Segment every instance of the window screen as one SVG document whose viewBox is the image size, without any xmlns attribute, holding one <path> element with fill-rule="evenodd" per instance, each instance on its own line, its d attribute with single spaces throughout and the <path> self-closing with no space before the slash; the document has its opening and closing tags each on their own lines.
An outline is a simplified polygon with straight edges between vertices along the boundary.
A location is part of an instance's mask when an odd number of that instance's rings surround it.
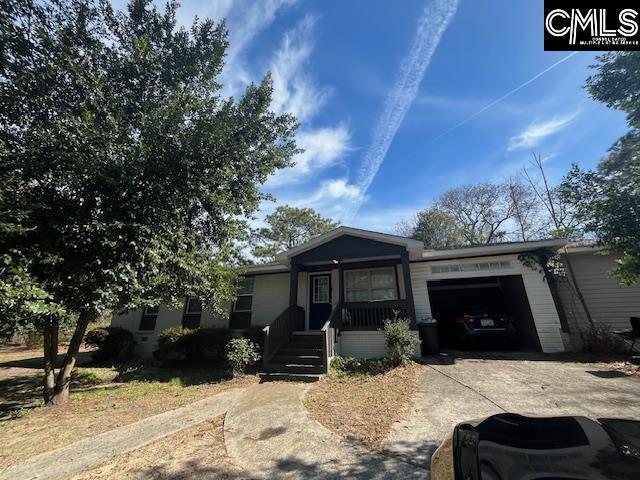
<svg viewBox="0 0 640 480">
<path fill-rule="evenodd" d="M 380 269 L 345 271 L 345 298 L 347 302 L 361 302 L 370 301 L 393 300 L 397 299 L 397 289 L 395 272 L 393 267 Z"/>
</svg>

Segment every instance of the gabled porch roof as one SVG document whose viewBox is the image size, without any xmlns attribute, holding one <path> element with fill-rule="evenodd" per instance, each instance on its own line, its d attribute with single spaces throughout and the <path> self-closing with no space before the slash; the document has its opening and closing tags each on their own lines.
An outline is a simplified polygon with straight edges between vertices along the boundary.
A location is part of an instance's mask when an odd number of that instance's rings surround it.
<svg viewBox="0 0 640 480">
<path fill-rule="evenodd" d="M 416 240 L 404 237 L 376 232 L 344 226 L 340 226 L 303 244 L 280 253 L 276 257 L 276 261 L 284 265 L 290 265 L 292 258 L 297 257 L 316 248 L 345 236 L 354 237 L 374 242 L 402 247 L 408 252 L 411 258 L 420 258 L 424 246 L 423 242 Z"/>
</svg>

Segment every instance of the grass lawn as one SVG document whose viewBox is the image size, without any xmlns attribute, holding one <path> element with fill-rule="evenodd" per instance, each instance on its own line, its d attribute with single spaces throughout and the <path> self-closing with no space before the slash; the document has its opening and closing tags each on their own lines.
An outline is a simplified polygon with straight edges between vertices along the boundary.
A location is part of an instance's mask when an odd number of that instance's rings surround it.
<svg viewBox="0 0 640 480">
<path fill-rule="evenodd" d="M 85 363 L 76 369 L 70 401 L 63 405 L 52 407 L 43 407 L 40 399 L 42 378 L 40 351 L 0 347 L 0 435 L 3 439 L 0 454 L 0 470 L 37 454 L 67 445 L 80 439 L 104 432 L 230 389 L 245 387 L 258 381 L 254 375 L 237 380 L 228 380 L 223 370 L 212 367 L 194 366 L 157 368 L 143 363 L 136 363 L 115 367 L 89 366 Z M 89 352 L 85 352 L 83 362 L 87 360 Z"/>
<path fill-rule="evenodd" d="M 99 466 L 72 478 L 76 480 L 145 480 L 151 478 L 158 480 L 202 478 L 230 479 L 247 478 L 227 457 L 223 435 L 224 415 L 220 415 L 201 424 L 178 432 L 146 446 L 128 453 L 116 456 Z"/>
<path fill-rule="evenodd" d="M 383 441 L 388 435 L 394 423 L 403 419 L 411 407 L 419 373 L 423 367 L 415 364 L 406 367 L 398 368 L 380 374 L 347 374 L 333 372 L 311 387 L 305 396 L 304 403 L 313 418 L 329 429 L 343 436 L 360 442 L 374 450 L 379 450 Z"/>
</svg>

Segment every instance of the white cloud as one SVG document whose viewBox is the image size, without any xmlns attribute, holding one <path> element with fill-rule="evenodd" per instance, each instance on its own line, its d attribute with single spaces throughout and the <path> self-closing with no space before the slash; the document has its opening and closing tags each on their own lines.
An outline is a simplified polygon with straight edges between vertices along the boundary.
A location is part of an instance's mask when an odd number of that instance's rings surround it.
<svg viewBox="0 0 640 480">
<path fill-rule="evenodd" d="M 450 23 L 457 9 L 458 0 L 435 0 L 428 2 L 418 22 L 417 30 L 409 53 L 402 63 L 398 78 L 386 99 L 383 112 L 374 131 L 373 140 L 364 157 L 357 184 L 362 192 L 366 193 L 376 175 L 399 128 L 416 95 L 427 68 L 442 36 Z M 365 197 L 361 195 L 359 200 L 353 202 L 346 220 L 350 221 L 359 209 Z"/>
<path fill-rule="evenodd" d="M 573 120 L 577 117 L 578 112 L 562 117 L 555 117 L 547 121 L 534 123 L 530 125 L 519 134 L 510 138 L 507 150 L 509 152 L 516 150 L 531 148 L 537 146 L 546 138 L 559 132 L 571 124 Z"/>
<path fill-rule="evenodd" d="M 232 2 L 223 0 L 218 8 L 227 20 L 227 27 L 229 31 L 229 47 L 225 64 L 221 77 L 224 96 L 236 96 L 242 93 L 244 89 L 254 78 L 254 74 L 246 65 L 245 55 L 246 50 L 259 35 L 273 23 L 278 12 L 282 9 L 295 4 L 297 0 L 262 0 L 258 2 L 245 0 L 236 0 Z"/>
<path fill-rule="evenodd" d="M 306 15 L 295 28 L 285 33 L 282 43 L 270 67 L 274 85 L 272 108 L 279 113 L 290 113 L 296 116 L 300 123 L 310 120 L 325 104 L 331 92 L 329 88 L 317 88 L 310 76 L 305 73 L 304 68 L 313 50 L 313 44 L 312 37 L 316 19 L 310 15 Z"/>
<path fill-rule="evenodd" d="M 350 132 L 345 124 L 329 127 L 312 128 L 308 126 L 330 97 L 330 89 L 318 87 L 305 69 L 313 50 L 313 36 L 316 19 L 307 14 L 295 27 L 285 33 L 280 47 L 276 53 L 270 66 L 273 80 L 273 88 L 272 109 L 278 113 L 292 113 L 302 126 L 296 136 L 297 145 L 305 151 L 294 158 L 295 166 L 278 172 L 268 180 L 267 188 L 272 188 L 301 181 L 311 174 L 336 163 L 349 150 Z"/>
<path fill-rule="evenodd" d="M 312 193 L 305 198 L 290 199 L 290 201 L 278 202 L 282 204 L 286 203 L 293 206 L 300 207 L 309 207 L 313 208 L 323 215 L 338 221 L 344 222 L 345 215 L 348 211 L 350 205 L 354 202 L 361 202 L 364 194 L 358 186 L 350 183 L 346 178 L 337 178 L 323 181 L 319 187 Z"/>
<path fill-rule="evenodd" d="M 312 202 L 324 201 L 327 200 L 331 201 L 340 200 L 353 200 L 360 199 L 362 195 L 362 192 L 358 186 L 350 184 L 346 179 L 333 179 L 324 182 L 316 193 L 312 198 Z"/>
<path fill-rule="evenodd" d="M 346 125 L 342 124 L 335 127 L 325 127 L 299 132 L 296 136 L 297 145 L 305 151 L 294 158 L 295 163 L 292 167 L 279 171 L 269 179 L 266 186 L 271 188 L 301 181 L 312 173 L 335 164 L 349 151 L 350 134 Z"/>
</svg>

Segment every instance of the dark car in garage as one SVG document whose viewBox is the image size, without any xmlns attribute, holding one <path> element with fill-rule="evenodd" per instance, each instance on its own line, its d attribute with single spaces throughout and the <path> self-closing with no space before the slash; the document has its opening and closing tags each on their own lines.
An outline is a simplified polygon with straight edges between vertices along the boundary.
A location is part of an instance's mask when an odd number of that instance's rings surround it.
<svg viewBox="0 0 640 480">
<path fill-rule="evenodd" d="M 500 313 L 489 313 L 485 311 L 476 310 L 472 313 L 466 313 L 457 315 L 456 322 L 457 332 L 461 346 L 465 348 L 489 348 L 493 347 L 502 348 L 516 348 L 518 343 L 517 338 L 517 333 L 513 319 L 510 314 Z"/>
</svg>

